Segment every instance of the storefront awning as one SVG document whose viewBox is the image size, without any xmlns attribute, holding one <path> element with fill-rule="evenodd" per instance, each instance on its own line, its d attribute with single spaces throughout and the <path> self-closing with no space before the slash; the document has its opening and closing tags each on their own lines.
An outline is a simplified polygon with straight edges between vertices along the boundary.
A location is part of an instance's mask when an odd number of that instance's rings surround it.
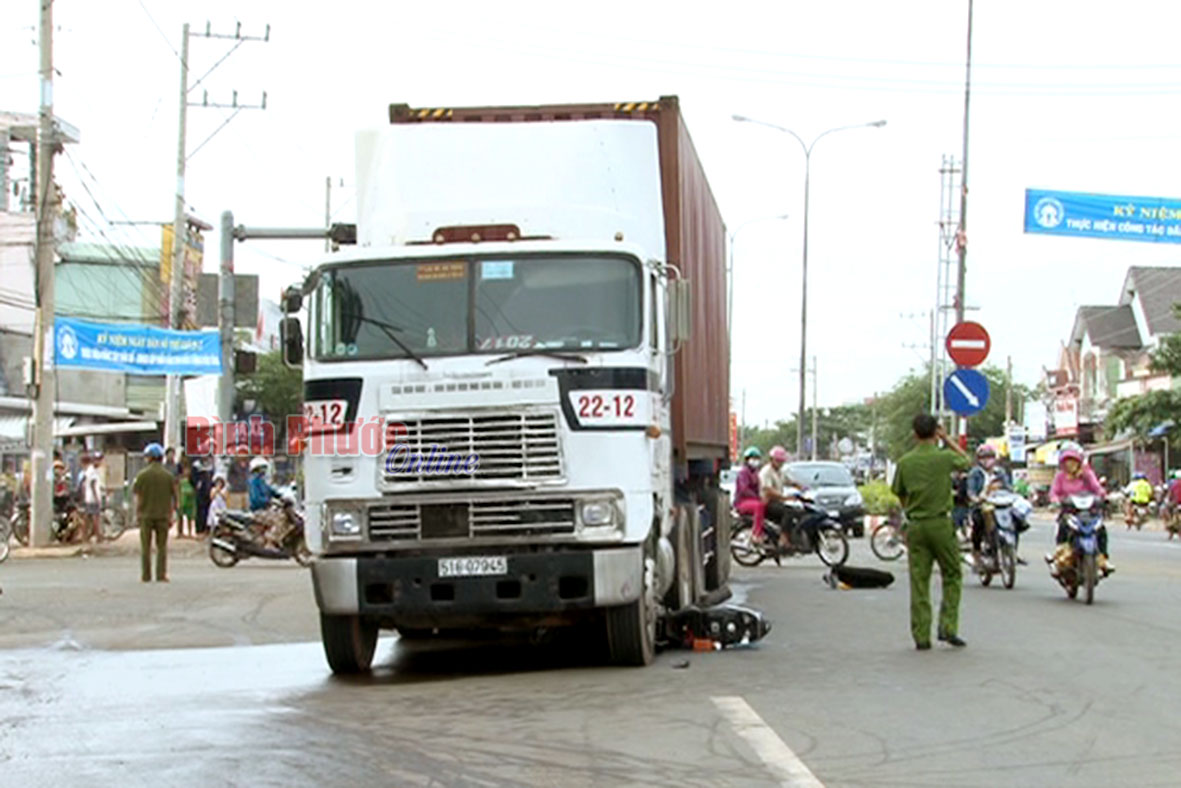
<svg viewBox="0 0 1181 788">
<path fill-rule="evenodd" d="M 1148 437 L 1156 439 L 1168 435 L 1176 426 L 1175 420 L 1169 419 L 1154 427 L 1148 434 Z"/>
<path fill-rule="evenodd" d="M 1121 452 L 1125 452 L 1132 448 L 1134 443 L 1132 439 L 1117 441 L 1092 447 L 1087 447 L 1086 452 L 1088 456 L 1094 456 Z"/>
<path fill-rule="evenodd" d="M 28 449 L 29 426 L 29 416 L 22 414 L 0 414 L 0 450 L 7 451 L 24 451 Z M 73 417 L 59 417 L 54 418 L 54 430 L 55 436 L 60 435 L 77 420 Z"/>
<path fill-rule="evenodd" d="M 135 421 L 133 422 L 120 422 L 96 424 L 85 424 L 54 431 L 56 437 L 81 437 L 85 436 L 149 432 L 158 430 L 158 423 L 153 421 Z"/>
</svg>

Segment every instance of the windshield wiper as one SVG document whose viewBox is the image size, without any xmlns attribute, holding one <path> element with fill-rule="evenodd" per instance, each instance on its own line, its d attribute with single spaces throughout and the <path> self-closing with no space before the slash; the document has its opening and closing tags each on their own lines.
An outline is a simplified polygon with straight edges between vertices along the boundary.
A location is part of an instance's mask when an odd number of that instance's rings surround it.
<svg viewBox="0 0 1181 788">
<path fill-rule="evenodd" d="M 408 357 L 416 362 L 425 370 L 430 370 L 425 361 L 419 356 L 407 345 L 397 337 L 396 332 L 403 331 L 400 327 L 371 318 L 354 314 L 348 314 L 349 318 L 373 325 L 377 327 L 402 350 L 405 352 Z"/>
<path fill-rule="evenodd" d="M 543 356 L 565 360 L 577 361 L 584 364 L 589 363 L 586 357 L 577 353 L 567 352 L 563 352 L 559 350 L 533 349 L 526 349 L 516 351 L 491 359 L 486 362 L 486 366 L 500 363 L 522 357 L 529 356 Z"/>
</svg>

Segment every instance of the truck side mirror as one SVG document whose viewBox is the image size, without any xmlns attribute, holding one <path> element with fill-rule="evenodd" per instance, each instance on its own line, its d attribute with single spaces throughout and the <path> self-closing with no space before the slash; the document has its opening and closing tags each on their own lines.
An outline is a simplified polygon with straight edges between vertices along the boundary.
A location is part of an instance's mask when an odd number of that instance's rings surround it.
<svg viewBox="0 0 1181 788">
<path fill-rule="evenodd" d="M 690 338 L 692 326 L 692 292 L 690 279 L 677 279 L 669 281 L 670 335 L 674 347 L 684 343 Z"/>
<path fill-rule="evenodd" d="M 302 307 L 302 302 L 303 294 L 299 287 L 294 286 L 287 288 L 283 295 L 283 311 L 287 314 L 294 314 L 299 312 Z"/>
<path fill-rule="evenodd" d="M 288 367 L 301 368 L 304 354 L 303 338 L 300 321 L 295 317 L 284 317 L 280 323 L 280 337 L 284 362 Z"/>
</svg>

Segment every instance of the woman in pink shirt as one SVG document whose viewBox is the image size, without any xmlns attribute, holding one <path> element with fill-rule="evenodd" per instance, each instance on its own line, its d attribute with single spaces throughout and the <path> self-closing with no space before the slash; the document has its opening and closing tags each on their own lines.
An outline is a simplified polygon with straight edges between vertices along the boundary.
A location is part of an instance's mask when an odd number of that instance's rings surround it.
<svg viewBox="0 0 1181 788">
<path fill-rule="evenodd" d="M 1105 492 L 1091 468 L 1084 464 L 1081 452 L 1073 448 L 1067 448 L 1059 454 L 1059 470 L 1053 481 L 1050 493 L 1051 500 L 1058 504 L 1073 495 L 1090 493 L 1104 498 Z"/>
<path fill-rule="evenodd" d="M 1080 494 L 1092 494 L 1102 499 L 1107 494 L 1090 467 L 1085 464 L 1081 450 L 1071 446 L 1061 451 L 1059 455 L 1059 470 L 1052 483 L 1050 494 L 1051 500 L 1056 503 L 1064 502 L 1072 496 Z M 1100 561 L 1100 568 L 1109 573 L 1115 568 L 1108 559 L 1107 530 L 1101 523 L 1098 529 L 1098 545 L 1101 556 Z M 1058 519 L 1056 544 L 1061 545 L 1069 541 L 1069 530 L 1063 513 Z M 1046 558 L 1054 571 L 1058 567 L 1052 554 Z"/>
<path fill-rule="evenodd" d="M 755 447 L 750 447 L 743 454 L 744 463 L 736 481 L 734 500 L 735 509 L 742 514 L 750 514 L 753 518 L 752 536 L 756 542 L 762 540 L 764 532 L 765 504 L 760 493 L 759 466 L 761 458 L 761 451 Z"/>
</svg>

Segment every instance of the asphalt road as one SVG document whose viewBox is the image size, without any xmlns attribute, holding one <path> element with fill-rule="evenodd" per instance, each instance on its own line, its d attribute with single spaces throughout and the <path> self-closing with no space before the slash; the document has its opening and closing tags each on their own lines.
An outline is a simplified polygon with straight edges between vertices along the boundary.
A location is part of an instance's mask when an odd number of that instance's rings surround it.
<svg viewBox="0 0 1181 788">
<path fill-rule="evenodd" d="M 174 561 L 171 585 L 141 585 L 133 556 L 8 561 L 0 570 L 0 783 L 15 785 L 444 785 L 448 786 L 733 785 L 1175 785 L 1178 763 L 1181 625 L 1175 611 L 1181 592 L 1181 542 L 1170 544 L 1160 532 L 1111 532 L 1117 574 L 1099 586 L 1093 607 L 1066 600 L 1039 559 L 1051 539 L 1045 522 L 1022 541 L 1027 560 L 1012 591 L 967 580 L 960 630 L 969 647 L 915 652 L 908 636 L 905 564 L 885 565 L 899 574 L 893 587 L 879 591 L 829 590 L 815 558 L 739 572 L 735 591 L 770 617 L 775 629 L 755 648 L 710 653 L 666 652 L 647 670 L 598 666 L 583 643 L 401 645 L 395 637 L 383 638 L 373 676 L 352 682 L 333 679 L 323 663 L 308 578 L 295 566 L 248 563 L 222 571 L 197 556 Z M 853 563 L 880 566 L 863 541 L 855 546 Z"/>
</svg>

